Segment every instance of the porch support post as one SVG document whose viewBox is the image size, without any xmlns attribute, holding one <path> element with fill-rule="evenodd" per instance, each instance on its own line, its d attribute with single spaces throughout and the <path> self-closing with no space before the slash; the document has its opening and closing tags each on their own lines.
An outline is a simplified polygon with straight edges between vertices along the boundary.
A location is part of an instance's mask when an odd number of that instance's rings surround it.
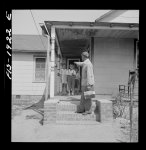
<svg viewBox="0 0 146 150">
<path fill-rule="evenodd" d="M 55 75 L 54 71 L 55 63 L 55 29 L 52 25 L 51 30 L 51 62 L 50 77 L 50 98 L 53 98 L 54 96 L 54 87 L 55 79 L 54 75 Z"/>
<path fill-rule="evenodd" d="M 136 70 L 137 68 L 137 62 L 138 52 L 138 50 L 139 52 L 138 47 L 139 35 L 139 31 L 138 34 L 138 38 L 137 39 L 138 41 L 136 41 Z"/>
<path fill-rule="evenodd" d="M 46 102 L 48 98 L 48 94 L 49 90 L 48 92 L 49 84 L 50 70 L 50 55 L 49 57 L 50 49 L 50 37 L 51 36 L 47 35 L 48 45 L 47 52 L 46 65 L 46 87 L 45 96 L 45 100 Z"/>
<path fill-rule="evenodd" d="M 57 49 L 58 55 L 59 56 L 57 62 L 57 73 L 60 73 L 61 66 L 60 63 L 61 65 L 62 53 L 60 47 L 59 41 L 58 38 L 56 31 L 55 34 L 56 32 L 55 40 L 57 45 Z M 62 86 L 60 78 L 60 75 L 58 78 L 58 86 L 57 91 L 59 94 L 62 90 L 61 87 L 62 89 L 61 85 Z"/>
<path fill-rule="evenodd" d="M 62 55 L 59 42 L 57 34 L 55 34 L 55 40 L 58 47 L 58 52 L 61 56 L 62 58 Z M 55 31 L 55 33 L 56 33 L 56 32 Z"/>
<path fill-rule="evenodd" d="M 90 50 L 91 60 L 94 67 L 94 37 L 91 37 L 90 40 Z"/>
</svg>

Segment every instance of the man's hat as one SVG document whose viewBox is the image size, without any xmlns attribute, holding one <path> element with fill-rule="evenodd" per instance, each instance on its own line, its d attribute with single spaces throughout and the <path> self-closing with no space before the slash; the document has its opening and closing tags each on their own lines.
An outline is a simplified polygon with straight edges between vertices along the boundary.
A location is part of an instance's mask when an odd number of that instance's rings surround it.
<svg viewBox="0 0 146 150">
<path fill-rule="evenodd" d="M 86 51 L 82 52 L 81 56 L 82 55 L 88 58 L 89 57 L 89 53 Z"/>
</svg>

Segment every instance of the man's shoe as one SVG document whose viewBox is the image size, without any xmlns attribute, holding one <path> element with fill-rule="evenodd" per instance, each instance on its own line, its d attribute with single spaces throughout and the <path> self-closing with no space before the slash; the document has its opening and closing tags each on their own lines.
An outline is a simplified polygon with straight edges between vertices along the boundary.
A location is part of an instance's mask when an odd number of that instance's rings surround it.
<svg viewBox="0 0 146 150">
<path fill-rule="evenodd" d="M 93 112 L 87 111 L 81 114 L 85 115 L 90 114 Z"/>
<path fill-rule="evenodd" d="M 75 113 L 85 113 L 80 111 L 79 111 L 75 111 Z"/>
</svg>

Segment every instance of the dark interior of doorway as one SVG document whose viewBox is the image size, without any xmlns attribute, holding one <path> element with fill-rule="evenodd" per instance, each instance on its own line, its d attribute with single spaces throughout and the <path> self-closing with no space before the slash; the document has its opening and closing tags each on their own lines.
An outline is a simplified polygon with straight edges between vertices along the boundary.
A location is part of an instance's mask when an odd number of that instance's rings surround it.
<svg viewBox="0 0 146 150">
<path fill-rule="evenodd" d="M 81 59 L 79 58 L 68 58 L 67 61 L 68 63 L 65 63 L 68 65 L 66 66 L 68 70 L 69 69 L 69 65 L 72 64 L 73 64 L 75 68 L 78 68 L 76 64 L 73 63 L 76 62 L 81 61 Z M 79 59 L 79 60 L 78 61 L 78 59 Z M 68 62 L 68 61 L 69 61 L 70 62 Z"/>
<path fill-rule="evenodd" d="M 69 69 L 69 65 L 72 64 L 74 65 L 74 67 L 79 69 L 80 77 L 80 87 L 79 91 L 81 92 L 81 71 L 82 73 L 81 69 L 83 68 L 77 66 L 77 65 L 73 63 L 75 62 L 81 62 L 81 57 L 69 57 L 65 60 L 67 61 L 66 64 L 66 68 Z"/>
</svg>

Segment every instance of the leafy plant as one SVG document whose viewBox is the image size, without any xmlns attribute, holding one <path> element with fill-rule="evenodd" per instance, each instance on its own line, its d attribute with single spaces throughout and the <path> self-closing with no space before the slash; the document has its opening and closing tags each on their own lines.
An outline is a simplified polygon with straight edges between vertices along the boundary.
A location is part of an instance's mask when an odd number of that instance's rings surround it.
<svg viewBox="0 0 146 150">
<path fill-rule="evenodd" d="M 115 98 L 115 99 L 113 103 L 113 114 L 114 118 L 121 117 L 123 116 L 125 110 L 126 104 L 122 99 L 123 95 L 123 93 L 119 93 Z"/>
</svg>

